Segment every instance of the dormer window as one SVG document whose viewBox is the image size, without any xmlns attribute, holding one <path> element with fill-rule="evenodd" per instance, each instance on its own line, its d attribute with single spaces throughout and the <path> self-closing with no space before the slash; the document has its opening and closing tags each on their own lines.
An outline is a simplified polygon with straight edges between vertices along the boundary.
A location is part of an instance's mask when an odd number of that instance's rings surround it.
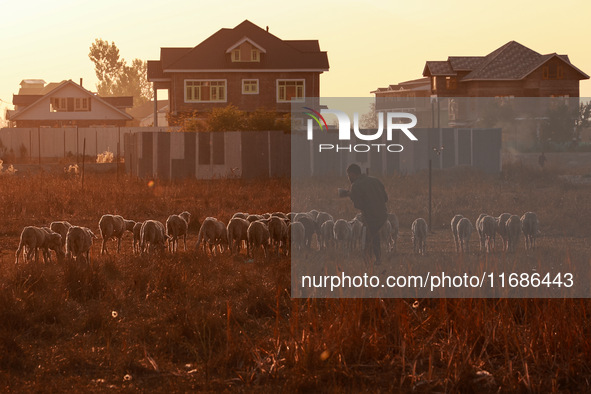
<svg viewBox="0 0 591 394">
<path fill-rule="evenodd" d="M 265 49 L 261 47 L 257 44 L 246 37 L 245 37 L 226 50 L 226 53 L 230 55 L 231 62 L 261 62 L 261 53 L 266 53 Z"/>
</svg>

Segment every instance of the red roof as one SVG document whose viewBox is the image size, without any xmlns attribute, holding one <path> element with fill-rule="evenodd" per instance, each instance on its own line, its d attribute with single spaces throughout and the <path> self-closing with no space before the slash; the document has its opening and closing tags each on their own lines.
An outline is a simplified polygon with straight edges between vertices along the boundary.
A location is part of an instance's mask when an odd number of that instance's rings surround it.
<svg viewBox="0 0 591 394">
<path fill-rule="evenodd" d="M 590 77 L 572 64 L 567 55 L 557 55 L 556 53 L 544 55 L 530 49 L 515 41 L 511 41 L 487 55 L 482 57 L 466 57 L 450 56 L 447 61 L 427 61 L 423 72 L 423 76 L 457 76 L 459 71 L 469 72 L 460 81 L 481 80 L 519 80 L 524 78 L 548 61 L 555 57 L 561 60 L 580 74 L 581 79 L 586 79 Z"/>
<path fill-rule="evenodd" d="M 318 40 L 298 40 L 284 41 L 247 20 L 232 29 L 223 28 L 193 48 L 161 48 L 160 61 L 148 61 L 148 79 L 153 80 L 161 78 L 167 78 L 168 73 L 178 71 L 214 71 L 247 69 L 258 70 L 282 70 L 327 71 L 329 66 L 326 52 L 320 51 Z M 231 62 L 226 52 L 239 41 L 245 39 L 265 50 L 260 62 Z"/>
</svg>

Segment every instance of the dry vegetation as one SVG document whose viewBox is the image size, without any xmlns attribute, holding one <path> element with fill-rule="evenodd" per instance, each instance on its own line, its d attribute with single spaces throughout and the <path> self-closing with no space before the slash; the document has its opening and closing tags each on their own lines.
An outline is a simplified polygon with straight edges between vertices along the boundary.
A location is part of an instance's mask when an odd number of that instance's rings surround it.
<svg viewBox="0 0 591 394">
<path fill-rule="evenodd" d="M 255 180 L 191 181 L 151 186 L 133 179 L 117 182 L 114 174 L 87 176 L 83 191 L 77 179 L 43 174 L 28 177 L 0 176 L 0 243 L 3 273 L 0 279 L 0 391 L 80 391 L 135 390 L 180 391 L 237 389 L 247 391 L 465 391 L 589 391 L 591 371 L 590 304 L 588 300 L 504 299 L 290 299 L 290 263 L 288 257 L 252 263 L 226 255 L 211 262 L 205 256 L 195 254 L 196 224 L 190 225 L 190 251 L 160 258 L 132 256 L 130 234 L 124 236 L 122 256 L 99 256 L 100 241 L 93 246 L 91 269 L 68 264 L 13 264 L 21 228 L 62 220 L 96 229 L 101 214 L 114 212 L 132 220 L 165 219 L 169 214 L 189 210 L 198 221 L 213 215 L 226 222 L 235 211 L 263 212 L 290 211 L 290 180 Z M 433 226 L 436 233 L 429 245 L 429 256 L 452 254 L 453 242 L 447 229 L 452 215 L 460 212 L 474 220 L 481 211 L 493 213 L 537 211 L 545 234 L 537 258 L 574 256 L 588 264 L 591 227 L 579 218 L 590 218 L 589 187 L 563 184 L 554 173 L 541 174 L 526 168 L 509 167 L 501 178 L 465 171 L 435 173 Z M 414 218 L 427 215 L 426 176 L 420 175 L 386 180 L 393 207 L 400 218 L 402 234 L 397 259 L 410 259 L 409 226 Z M 349 200 L 334 200 L 336 187 L 346 186 L 346 179 L 326 179 L 323 187 L 297 185 L 292 203 L 299 209 L 324 209 L 341 218 L 355 214 Z"/>
</svg>

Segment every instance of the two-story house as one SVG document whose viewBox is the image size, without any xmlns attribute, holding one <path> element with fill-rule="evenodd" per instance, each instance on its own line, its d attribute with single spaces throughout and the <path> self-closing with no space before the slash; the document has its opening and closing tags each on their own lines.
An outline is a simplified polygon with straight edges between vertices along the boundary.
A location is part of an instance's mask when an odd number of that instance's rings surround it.
<svg viewBox="0 0 591 394">
<path fill-rule="evenodd" d="M 148 61 L 148 79 L 154 85 L 155 99 L 158 88 L 168 90 L 171 122 L 188 113 L 205 113 L 216 107 L 224 107 L 231 104 L 244 111 L 250 112 L 260 108 L 281 113 L 291 112 L 290 101 L 309 97 L 320 97 L 320 74 L 329 69 L 327 54 L 321 51 L 317 40 L 283 40 L 247 20 L 231 29 L 223 28 L 193 48 L 161 48 L 160 60 Z"/>
</svg>

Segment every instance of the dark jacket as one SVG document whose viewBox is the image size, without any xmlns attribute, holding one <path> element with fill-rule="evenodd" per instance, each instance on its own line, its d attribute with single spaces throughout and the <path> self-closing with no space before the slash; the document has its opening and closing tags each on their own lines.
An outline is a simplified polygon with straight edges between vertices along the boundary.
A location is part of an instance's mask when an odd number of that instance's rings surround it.
<svg viewBox="0 0 591 394">
<path fill-rule="evenodd" d="M 371 231 L 377 231 L 385 222 L 387 218 L 387 209 L 386 204 L 388 197 L 384 186 L 381 181 L 376 178 L 363 174 L 352 183 L 350 197 L 354 204 L 355 208 L 361 210 L 364 218 L 364 222 Z"/>
</svg>

